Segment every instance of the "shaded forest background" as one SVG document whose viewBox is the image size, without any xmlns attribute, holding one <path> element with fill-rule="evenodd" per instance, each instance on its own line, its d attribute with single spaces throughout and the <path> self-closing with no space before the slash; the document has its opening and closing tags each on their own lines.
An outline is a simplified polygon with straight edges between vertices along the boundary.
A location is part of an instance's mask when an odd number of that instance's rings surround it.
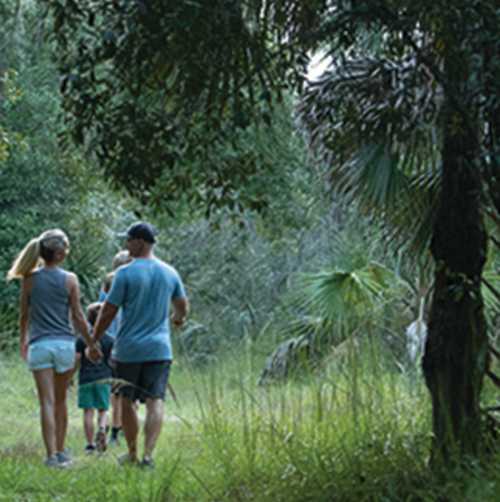
<svg viewBox="0 0 500 502">
<path fill-rule="evenodd" d="M 2 5 L 6 28 L 2 35 L 2 111 L 3 155 L 1 167 L 2 238 L 7 244 L 2 251 L 0 269 L 4 277 L 13 257 L 27 241 L 48 227 L 60 227 L 67 231 L 73 244 L 68 266 L 78 274 L 82 283 L 85 303 L 93 300 L 113 255 L 123 245 L 115 235 L 139 218 L 151 220 L 161 229 L 162 237 L 157 254 L 175 264 L 185 278 L 193 303 L 192 325 L 184 335 L 191 354 L 204 360 L 211 353 L 246 340 L 259 341 L 264 352 L 303 329 L 299 321 L 313 314 L 308 310 L 302 275 L 336 267 L 347 271 L 360 269 L 376 259 L 403 275 L 411 260 L 384 243 L 380 229 L 374 221 L 359 214 L 352 206 L 330 190 L 326 170 L 312 155 L 308 148 L 306 135 L 297 128 L 293 114 L 294 100 L 289 99 L 275 109 L 271 126 L 250 127 L 235 134 L 211 153 L 214 162 L 230 168 L 232 163 L 257 161 L 271 167 L 254 176 L 241 191 L 242 204 L 231 207 L 213 208 L 208 220 L 203 201 L 198 204 L 178 202 L 174 210 L 144 204 L 107 181 L 91 154 L 84 157 L 76 148 L 61 154 L 59 139 L 64 127 L 59 95 L 60 81 L 48 38 L 49 21 L 46 11 L 28 3 L 7 2 Z M 4 346 L 15 345 L 16 283 L 2 286 L 0 306 L 3 318 L 1 339 Z M 402 352 L 404 336 L 388 324 L 383 328 L 388 340 Z M 398 329 L 416 316 L 415 298 L 404 298 L 407 314 L 398 323 Z M 259 201 L 256 210 L 248 209 L 248 200 Z"/>
<path fill-rule="evenodd" d="M 107 78 L 106 60 L 124 66 L 112 30 L 95 40 L 94 21 L 89 15 L 72 38 L 67 35 L 81 15 L 75 3 L 3 0 L 0 5 L 0 237 L 0 349 L 10 362 L 17 356 L 17 284 L 3 281 L 14 256 L 26 242 L 48 228 L 60 227 L 68 233 L 72 245 L 67 267 L 79 275 L 85 304 L 94 301 L 114 254 L 124 245 L 116 235 L 137 219 L 152 221 L 161 231 L 157 254 L 180 270 L 193 306 L 187 327 L 173 338 L 179 358 L 202 379 L 221 380 L 208 391 L 207 422 L 201 424 L 218 439 L 206 449 L 210 458 L 221 448 L 229 455 L 218 459 L 229 472 L 238 474 L 220 429 L 237 435 L 250 467 L 243 475 L 256 482 L 267 468 L 259 462 L 256 439 L 268 417 L 254 410 L 247 416 L 244 384 L 257 409 L 262 385 L 279 381 L 292 386 L 290 417 L 286 413 L 286 398 L 279 394 L 283 424 L 270 420 L 269 438 L 280 440 L 277 457 L 279 483 L 294 480 L 293 486 L 315 486 L 305 465 L 316 465 L 326 481 L 338 474 L 335 463 L 321 447 L 325 410 L 338 413 L 336 398 L 324 405 L 322 384 L 342 387 L 353 415 L 341 414 L 342 434 L 354 440 L 338 456 L 360 463 L 355 475 L 365 480 L 365 471 L 378 476 L 365 495 L 367 500 L 379 491 L 387 473 L 377 473 L 377 464 L 388 449 L 397 465 L 408 462 L 416 475 L 394 479 L 394 501 L 411 494 L 424 478 L 432 441 L 429 396 L 424 393 L 420 364 L 423 346 L 410 358 L 406 329 L 413 323 L 428 324 L 439 270 L 434 267 L 438 243 L 447 245 L 445 220 L 435 223 L 445 212 L 441 197 L 443 148 L 456 131 L 466 137 L 454 110 L 444 107 L 445 95 L 456 91 L 418 71 L 397 31 L 381 36 L 370 31 L 382 18 L 314 46 L 332 58 L 345 44 L 360 43 L 370 57 L 358 62 L 355 50 L 301 94 L 297 67 L 308 67 L 288 46 L 282 55 L 293 59 L 294 70 L 283 71 L 291 87 L 263 89 L 254 96 L 246 88 L 223 101 L 220 115 L 202 112 L 208 90 L 193 83 L 206 81 L 185 73 L 173 104 L 166 106 L 161 84 L 177 79 L 148 52 L 144 65 L 152 64 L 148 92 L 134 94 L 135 78 L 142 70 L 140 58 L 121 76 L 130 88 L 117 78 L 100 92 L 85 64 L 95 64 L 97 77 Z M 479 250 L 482 281 L 473 281 L 473 312 L 484 311 L 485 329 L 474 331 L 485 345 L 498 346 L 500 317 L 497 193 L 497 145 L 490 111 L 498 108 L 498 92 L 493 89 L 488 104 L 475 97 L 483 92 L 484 76 L 477 70 L 471 102 L 478 105 L 476 118 L 489 126 L 479 127 L 481 191 L 474 182 L 468 193 L 480 193 L 485 217 L 479 224 L 490 244 Z M 481 349 L 474 353 L 481 373 L 477 400 L 482 432 L 487 431 L 488 463 L 498 466 L 490 434 L 498 417 L 498 389 L 491 380 L 483 380 L 487 368 L 497 371 L 497 363 Z M 432 29 L 418 42 L 429 43 L 429 59 L 446 54 L 440 25 L 430 13 Z M 243 438 L 221 419 L 219 403 L 242 406 Z M 305 457 L 289 443 L 296 420 L 308 446 Z M 470 285 L 463 273 L 454 285 L 457 306 Z M 381 412 L 382 421 L 395 414 L 390 431 L 366 414 Z M 179 120 L 186 93 L 201 96 Z M 420 409 L 418 420 L 397 430 L 402 418 L 410 420 L 412 405 Z M 450 354 L 468 353 L 468 346 L 448 340 Z M 347 493 L 359 482 L 342 471 Z M 467 464 L 475 488 L 483 473 Z M 438 476 L 431 483 L 437 493 L 447 496 Z M 490 476 L 489 494 L 494 501 L 498 479 Z M 409 2 L 399 2 L 409 18 L 416 13 Z M 314 25 L 314 13 L 305 8 L 302 19 Z M 391 133 L 391 149 L 381 142 L 387 128 Z M 325 448 L 339 440 L 325 431 Z M 242 393 L 233 401 L 223 398 L 236 388 Z M 475 2 L 471 9 L 475 14 L 489 2 Z M 269 75 L 283 78 L 278 62 Z M 431 239 L 435 228 L 441 228 L 442 241 Z M 461 485 L 453 479 L 451 492 L 461 494 Z M 354 93 L 347 90 L 349 81 L 359 82 Z M 421 462 L 416 467 L 408 460 L 416 455 Z M 131 35 L 150 40 L 139 29 Z M 401 409 L 386 396 L 402 401 Z M 102 48 L 110 50 L 101 63 Z M 380 426 L 380 437 L 369 435 Z M 369 9 L 355 13 L 364 19 Z M 475 58 L 471 68 L 482 68 Z M 119 90 L 111 100 L 109 89 Z M 96 95 L 85 92 L 87 83 Z"/>
</svg>

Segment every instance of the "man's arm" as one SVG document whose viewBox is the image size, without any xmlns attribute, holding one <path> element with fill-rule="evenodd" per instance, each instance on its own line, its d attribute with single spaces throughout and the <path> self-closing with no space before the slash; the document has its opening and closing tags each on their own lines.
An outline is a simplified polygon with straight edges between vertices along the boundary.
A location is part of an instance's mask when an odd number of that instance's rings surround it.
<svg viewBox="0 0 500 502">
<path fill-rule="evenodd" d="M 90 336 L 87 323 L 80 302 L 80 290 L 78 280 L 75 274 L 70 274 L 68 279 L 69 299 L 72 321 L 73 325 L 82 336 L 89 349 L 91 356 L 91 360 L 97 361 L 102 355 L 99 349 L 96 345 L 93 338 Z"/>
<path fill-rule="evenodd" d="M 117 314 L 119 307 L 106 301 L 105 301 L 99 313 L 96 323 L 95 322 L 93 337 L 96 342 L 98 342 L 105 332 Z"/>
<path fill-rule="evenodd" d="M 174 311 L 171 318 L 173 323 L 175 327 L 181 327 L 184 323 L 189 312 L 189 300 L 185 297 L 180 297 L 172 299 L 172 303 Z"/>
<path fill-rule="evenodd" d="M 72 323 L 77 331 L 81 334 L 85 342 L 89 346 L 95 345 L 89 333 L 87 322 L 80 303 L 80 290 L 78 280 L 75 274 L 70 274 L 68 279 L 69 299 Z"/>
</svg>

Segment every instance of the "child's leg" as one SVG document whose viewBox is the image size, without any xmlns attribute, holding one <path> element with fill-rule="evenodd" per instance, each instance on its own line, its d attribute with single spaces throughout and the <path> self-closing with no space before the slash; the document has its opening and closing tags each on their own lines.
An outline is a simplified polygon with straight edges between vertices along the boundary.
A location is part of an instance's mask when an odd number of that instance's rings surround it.
<svg viewBox="0 0 500 502">
<path fill-rule="evenodd" d="M 107 411 L 106 409 L 99 409 L 98 412 L 98 429 L 101 430 L 105 430 L 107 425 L 108 418 Z"/>
<path fill-rule="evenodd" d="M 106 384 L 97 384 L 96 386 L 98 406 L 97 405 L 98 413 L 98 432 L 96 436 L 96 444 L 98 452 L 105 452 L 107 445 L 106 429 L 107 421 L 107 410 L 109 409 L 110 399 L 110 385 Z"/>
<path fill-rule="evenodd" d="M 111 439 L 112 443 L 117 444 L 118 442 L 118 435 L 121 429 L 121 396 L 116 393 L 112 393 L 111 397 L 112 409 L 112 416 Z"/>
<path fill-rule="evenodd" d="M 88 445 L 94 445 L 94 409 L 84 409 L 84 428 L 86 440 Z"/>
<path fill-rule="evenodd" d="M 98 451 L 102 453 L 106 450 L 107 446 L 106 426 L 107 424 L 107 409 L 98 409 L 98 431 L 96 435 L 96 446 Z"/>
</svg>

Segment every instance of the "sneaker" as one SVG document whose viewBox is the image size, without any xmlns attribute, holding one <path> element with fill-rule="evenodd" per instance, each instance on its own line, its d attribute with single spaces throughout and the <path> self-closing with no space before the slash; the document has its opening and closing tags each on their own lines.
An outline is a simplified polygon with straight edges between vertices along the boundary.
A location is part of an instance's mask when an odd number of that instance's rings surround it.
<svg viewBox="0 0 500 502">
<path fill-rule="evenodd" d="M 120 443 L 117 437 L 111 437 L 109 441 L 109 446 L 112 447 L 119 446 Z"/>
<path fill-rule="evenodd" d="M 94 453 L 95 449 L 96 451 L 96 446 L 93 444 L 88 444 L 85 448 L 85 453 L 89 455 Z"/>
<path fill-rule="evenodd" d="M 145 469 L 152 470 L 156 467 L 155 466 L 153 459 L 149 457 L 144 457 L 140 465 L 140 467 Z"/>
<path fill-rule="evenodd" d="M 64 452 L 57 452 L 55 455 L 61 467 L 66 467 L 72 464 L 72 460 L 67 450 L 62 451 Z"/>
<path fill-rule="evenodd" d="M 59 462 L 57 456 L 57 454 L 55 454 L 48 457 L 46 458 L 44 462 L 44 465 L 50 468 L 61 468 L 62 466 Z"/>
<path fill-rule="evenodd" d="M 136 465 L 139 463 L 138 462 L 137 458 L 135 458 L 131 457 L 129 453 L 124 454 L 119 457 L 118 458 L 118 463 L 122 466 L 129 466 Z"/>
<path fill-rule="evenodd" d="M 50 468 L 58 468 L 60 469 L 69 467 L 71 464 L 71 459 L 68 463 L 68 461 L 60 461 L 57 453 L 51 456 L 46 458 L 44 462 L 45 466 L 49 467 Z"/>
<path fill-rule="evenodd" d="M 111 428 L 110 437 L 110 443 L 113 442 L 118 442 L 118 439 L 120 434 L 122 430 L 121 427 L 113 427 Z"/>
<path fill-rule="evenodd" d="M 96 440 L 95 438 L 97 450 L 100 453 L 105 452 L 107 448 L 107 437 L 105 429 L 101 429 L 97 432 L 96 436 Z"/>
</svg>

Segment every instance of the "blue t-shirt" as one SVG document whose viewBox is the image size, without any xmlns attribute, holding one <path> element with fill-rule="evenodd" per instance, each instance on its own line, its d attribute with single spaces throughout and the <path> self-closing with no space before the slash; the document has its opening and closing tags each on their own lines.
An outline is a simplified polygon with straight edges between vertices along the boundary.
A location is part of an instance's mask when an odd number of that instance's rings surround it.
<svg viewBox="0 0 500 502">
<path fill-rule="evenodd" d="M 115 338 L 118 330 L 119 325 L 121 321 L 121 310 L 119 310 L 117 314 L 112 321 L 110 325 L 106 331 L 106 335 L 107 334 L 113 338 Z M 107 298 L 108 295 L 102 290 L 100 290 L 98 300 L 98 302 L 104 302 Z"/>
<path fill-rule="evenodd" d="M 183 284 L 177 271 L 172 267 L 156 258 L 136 258 L 130 263 L 119 268 L 114 276 L 112 286 L 106 301 L 121 309 L 121 318 L 113 350 L 113 358 L 120 362 L 138 362 L 172 360 L 172 353 L 170 334 L 169 314 L 171 299 L 182 298 L 186 296 Z"/>
</svg>

